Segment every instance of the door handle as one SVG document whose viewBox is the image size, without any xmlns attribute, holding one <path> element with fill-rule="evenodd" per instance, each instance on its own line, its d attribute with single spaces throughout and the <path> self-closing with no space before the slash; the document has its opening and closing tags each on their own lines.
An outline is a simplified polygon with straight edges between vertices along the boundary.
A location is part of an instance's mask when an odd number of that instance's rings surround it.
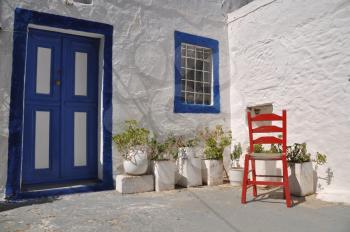
<svg viewBox="0 0 350 232">
<path fill-rule="evenodd" d="M 55 80 L 55 84 L 58 86 L 62 85 L 61 84 L 61 80 Z"/>
</svg>

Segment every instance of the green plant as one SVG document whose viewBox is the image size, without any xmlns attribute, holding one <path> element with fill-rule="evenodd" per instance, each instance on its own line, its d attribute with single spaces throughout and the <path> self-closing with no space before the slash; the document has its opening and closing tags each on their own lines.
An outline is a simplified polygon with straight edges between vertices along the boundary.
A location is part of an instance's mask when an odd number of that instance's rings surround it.
<svg viewBox="0 0 350 232">
<path fill-rule="evenodd" d="M 113 136 L 112 138 L 118 149 L 124 158 L 128 159 L 128 154 L 130 150 L 135 149 L 147 150 L 149 143 L 149 137 L 150 131 L 144 128 L 140 127 L 138 122 L 135 120 L 126 120 L 124 123 L 124 132 L 121 133 Z"/>
<path fill-rule="evenodd" d="M 231 154 L 230 155 L 231 161 L 238 160 L 239 160 L 242 154 L 242 148 L 240 143 L 237 144 L 236 145 L 235 143 L 234 148 Z"/>
<path fill-rule="evenodd" d="M 324 165 L 327 161 L 327 156 L 324 154 L 317 152 L 316 151 L 316 155 L 314 159 L 311 159 L 311 154 L 307 152 L 307 147 L 306 143 L 300 143 L 302 144 L 296 143 L 295 142 L 292 146 L 288 146 L 287 149 L 287 161 L 291 163 L 299 163 L 308 162 L 312 161 L 316 163 L 316 165 Z"/>
<path fill-rule="evenodd" d="M 198 135 L 203 141 L 205 145 L 204 151 L 205 159 L 211 159 L 218 160 L 223 159 L 223 152 L 225 148 L 226 147 L 231 144 L 231 131 L 227 131 L 227 132 L 224 131 L 222 126 L 221 125 L 217 125 L 214 130 L 209 130 L 209 128 L 205 128 L 204 130 L 200 131 Z"/>
<path fill-rule="evenodd" d="M 167 137 L 167 138 L 164 142 L 160 142 L 155 138 L 151 139 L 150 143 L 149 144 L 150 149 L 152 156 L 151 154 L 151 159 L 154 160 L 170 160 L 171 158 L 175 158 L 177 155 L 176 136 L 171 135 Z"/>
<path fill-rule="evenodd" d="M 176 145 L 178 148 L 183 147 L 192 147 L 196 146 L 198 142 L 198 138 L 197 137 L 186 139 L 186 137 L 182 135 L 183 136 L 179 136 L 175 138 L 176 140 Z"/>
<path fill-rule="evenodd" d="M 306 143 L 295 143 L 291 146 L 289 146 L 287 147 L 287 151 L 286 158 L 287 156 L 287 161 L 293 163 L 298 163 L 309 162 L 311 159 L 311 154 L 307 152 Z"/>
<path fill-rule="evenodd" d="M 265 153 L 265 150 L 262 144 L 254 144 L 254 153 Z"/>
<path fill-rule="evenodd" d="M 324 154 L 322 154 L 318 152 L 316 154 L 316 158 L 312 161 L 316 162 L 317 165 L 324 165 L 327 161 L 327 156 Z"/>
<path fill-rule="evenodd" d="M 271 144 L 271 147 L 269 151 L 271 153 L 280 153 L 284 152 L 282 151 L 282 147 L 281 144 L 276 144 L 278 145 L 274 144 Z"/>
</svg>

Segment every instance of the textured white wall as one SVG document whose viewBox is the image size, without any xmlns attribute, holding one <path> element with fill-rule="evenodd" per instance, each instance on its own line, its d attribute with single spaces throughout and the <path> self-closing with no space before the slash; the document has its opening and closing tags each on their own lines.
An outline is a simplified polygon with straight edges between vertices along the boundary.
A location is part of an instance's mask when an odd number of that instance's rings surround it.
<svg viewBox="0 0 350 232">
<path fill-rule="evenodd" d="M 118 132 L 120 123 L 127 119 L 135 119 L 140 120 L 142 124 L 162 135 L 169 132 L 177 134 L 190 133 L 200 125 L 217 124 L 225 124 L 228 128 L 230 123 L 229 72 L 227 34 L 225 23 L 225 12 L 239 6 L 246 1 L 237 0 L 238 4 L 232 4 L 233 1 L 179 0 L 175 1 L 169 0 L 153 0 L 104 1 L 94 0 L 93 6 L 85 6 L 81 5 L 69 6 L 65 5 L 63 0 L 32 1 L 26 0 L 1 0 L 0 5 L 0 11 L 1 23 L 4 30 L 0 32 L 0 94 L 0 121 L 0 153 L 0 191 L 6 181 L 9 102 L 11 79 L 12 53 L 12 34 L 14 11 L 16 7 L 107 23 L 114 26 L 113 61 L 113 133 Z M 173 114 L 174 76 L 174 29 L 219 40 L 220 60 L 221 114 Z M 113 149 L 114 167 L 120 166 L 115 149 Z"/>
<path fill-rule="evenodd" d="M 231 125 L 235 140 L 247 144 L 247 131 L 244 113 L 246 106 L 267 103 L 273 103 L 274 111 L 279 113 L 283 108 L 288 110 L 288 134 L 289 144 L 296 142 L 306 142 L 311 152 L 319 151 L 328 155 L 328 163 L 323 167 L 318 169 L 319 179 L 318 197 L 326 200 L 350 202 L 350 182 L 348 178 L 350 174 L 350 68 L 350 0 L 321 0 L 317 1 L 311 0 L 257 0 L 228 15 L 229 50 L 231 70 Z"/>
</svg>

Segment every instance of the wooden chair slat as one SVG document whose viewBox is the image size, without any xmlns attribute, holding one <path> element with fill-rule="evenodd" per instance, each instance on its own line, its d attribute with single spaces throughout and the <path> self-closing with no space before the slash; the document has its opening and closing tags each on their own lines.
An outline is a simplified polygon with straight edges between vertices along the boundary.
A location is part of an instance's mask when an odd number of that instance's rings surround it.
<svg viewBox="0 0 350 232">
<path fill-rule="evenodd" d="M 263 136 L 265 137 L 260 137 L 254 140 L 253 141 L 254 144 L 281 144 L 283 143 L 282 139 L 277 138 L 273 136 Z"/>
<path fill-rule="evenodd" d="M 262 114 L 251 118 L 251 121 L 282 121 L 283 119 L 283 117 L 275 114 Z"/>
<path fill-rule="evenodd" d="M 262 126 L 252 129 L 252 132 L 255 133 L 268 133 L 279 132 L 283 132 L 283 128 L 275 126 Z"/>
</svg>

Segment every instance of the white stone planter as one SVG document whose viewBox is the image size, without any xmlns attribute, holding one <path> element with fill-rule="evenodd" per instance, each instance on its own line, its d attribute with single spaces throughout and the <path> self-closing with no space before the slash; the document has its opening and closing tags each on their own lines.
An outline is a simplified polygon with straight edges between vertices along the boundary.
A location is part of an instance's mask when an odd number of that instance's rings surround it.
<svg viewBox="0 0 350 232">
<path fill-rule="evenodd" d="M 155 181 L 155 191 L 162 191 L 171 190 L 175 188 L 175 163 L 174 161 L 166 160 L 163 160 L 159 161 L 152 161 L 152 167 L 154 175 Z"/>
<path fill-rule="evenodd" d="M 198 186 L 202 185 L 201 163 L 201 158 L 192 157 L 188 158 L 183 158 L 179 157 L 176 162 L 177 169 L 176 178 L 176 183 L 181 186 L 186 187 L 191 187 Z"/>
<path fill-rule="evenodd" d="M 293 163 L 288 165 L 290 165 L 289 169 L 289 185 L 291 194 L 297 196 L 306 196 L 314 193 L 314 173 L 313 169 L 312 162 L 306 162 L 304 163 Z"/>
<path fill-rule="evenodd" d="M 220 185 L 223 184 L 223 160 L 202 160 L 202 176 L 203 184 L 206 184 L 210 186 Z"/>
<path fill-rule="evenodd" d="M 131 150 L 128 155 L 128 159 L 124 159 L 123 162 L 124 172 L 130 175 L 142 175 L 146 173 L 149 165 L 149 162 L 147 152 L 139 150 Z"/>
<path fill-rule="evenodd" d="M 230 170 L 229 168 L 228 174 L 230 182 L 231 185 L 234 186 L 241 186 L 242 184 L 244 169 L 242 168 L 231 168 Z"/>
</svg>

